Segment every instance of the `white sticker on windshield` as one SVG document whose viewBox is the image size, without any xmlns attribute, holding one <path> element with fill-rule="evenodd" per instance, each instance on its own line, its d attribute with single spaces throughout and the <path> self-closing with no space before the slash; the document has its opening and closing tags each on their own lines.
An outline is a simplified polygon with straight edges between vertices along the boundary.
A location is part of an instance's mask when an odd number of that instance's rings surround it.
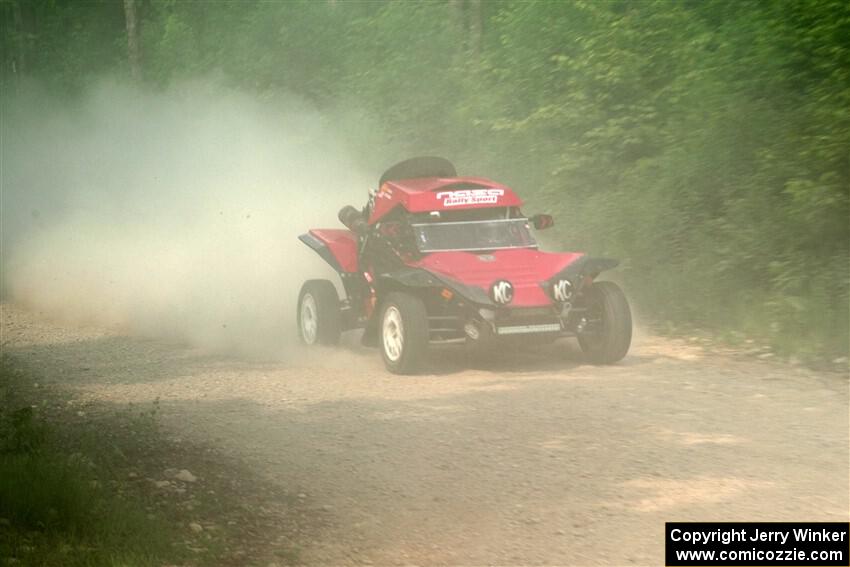
<svg viewBox="0 0 850 567">
<path fill-rule="evenodd" d="M 498 198 L 504 195 L 504 189 L 473 189 L 439 192 L 436 197 L 443 200 L 443 206 L 448 207 L 465 205 L 486 204 L 497 204 Z"/>
</svg>

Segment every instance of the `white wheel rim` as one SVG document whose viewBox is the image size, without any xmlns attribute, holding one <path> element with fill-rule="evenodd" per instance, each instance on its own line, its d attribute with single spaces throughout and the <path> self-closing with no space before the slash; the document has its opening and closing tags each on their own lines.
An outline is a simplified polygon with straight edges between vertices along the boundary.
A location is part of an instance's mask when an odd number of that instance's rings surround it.
<svg viewBox="0 0 850 567">
<path fill-rule="evenodd" d="M 404 344 L 404 332 L 401 314 L 396 306 L 389 306 L 384 313 L 382 328 L 382 335 L 384 352 L 389 360 L 396 363 L 401 357 Z"/>
<path fill-rule="evenodd" d="M 301 330 L 302 336 L 306 344 L 310 345 L 315 344 L 317 336 L 318 321 L 317 314 L 317 308 L 315 298 L 308 293 L 303 296 L 301 305 L 300 314 Z"/>
</svg>

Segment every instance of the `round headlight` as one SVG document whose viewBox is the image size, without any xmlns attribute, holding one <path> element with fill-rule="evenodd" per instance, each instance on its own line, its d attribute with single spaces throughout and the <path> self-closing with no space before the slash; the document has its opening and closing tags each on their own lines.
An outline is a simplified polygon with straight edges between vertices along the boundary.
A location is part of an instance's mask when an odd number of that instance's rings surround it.
<svg viewBox="0 0 850 567">
<path fill-rule="evenodd" d="M 563 303 L 570 301 L 573 295 L 573 285 L 568 279 L 558 279 L 552 286 L 552 295 L 554 300 Z"/>
<path fill-rule="evenodd" d="M 498 304 L 505 305 L 512 301 L 514 293 L 514 287 L 508 280 L 498 280 L 492 284 L 490 288 L 490 297 L 493 302 Z"/>
</svg>

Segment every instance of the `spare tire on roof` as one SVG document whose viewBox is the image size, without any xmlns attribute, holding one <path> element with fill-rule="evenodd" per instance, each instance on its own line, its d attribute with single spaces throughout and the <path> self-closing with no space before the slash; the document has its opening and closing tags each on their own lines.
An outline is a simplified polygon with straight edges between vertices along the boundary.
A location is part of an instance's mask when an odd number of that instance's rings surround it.
<svg viewBox="0 0 850 567">
<path fill-rule="evenodd" d="M 398 163 L 387 170 L 381 177 L 379 183 L 379 187 L 383 185 L 386 181 L 427 177 L 456 177 L 457 173 L 454 165 L 445 158 L 429 156 L 411 158 Z"/>
</svg>

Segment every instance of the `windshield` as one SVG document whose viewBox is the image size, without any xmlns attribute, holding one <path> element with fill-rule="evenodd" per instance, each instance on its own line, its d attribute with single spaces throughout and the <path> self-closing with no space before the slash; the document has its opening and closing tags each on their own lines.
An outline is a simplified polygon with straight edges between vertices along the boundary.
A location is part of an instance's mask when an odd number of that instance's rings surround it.
<svg viewBox="0 0 850 567">
<path fill-rule="evenodd" d="M 536 242 L 531 232 L 527 218 L 478 221 L 442 222 L 412 224 L 419 252 L 452 251 L 472 251 L 537 247 Z"/>
</svg>

